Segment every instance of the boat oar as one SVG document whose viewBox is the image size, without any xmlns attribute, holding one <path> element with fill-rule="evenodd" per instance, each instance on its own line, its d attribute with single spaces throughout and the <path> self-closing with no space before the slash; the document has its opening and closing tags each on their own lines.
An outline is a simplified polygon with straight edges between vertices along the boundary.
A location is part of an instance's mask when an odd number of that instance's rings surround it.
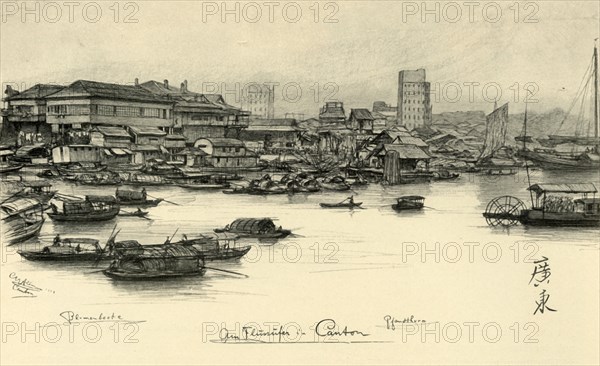
<svg viewBox="0 0 600 366">
<path fill-rule="evenodd" d="M 162 201 L 175 205 L 180 206 L 180 204 L 164 199 L 162 199 Z M 162 198 L 155 197 L 149 194 L 146 195 L 148 196 L 155 199 L 160 199 Z"/>
<path fill-rule="evenodd" d="M 221 269 L 210 267 L 203 267 L 203 268 L 216 271 L 228 273 L 237 275 L 247 278 L 250 276 L 244 274 L 232 271 Z"/>
</svg>

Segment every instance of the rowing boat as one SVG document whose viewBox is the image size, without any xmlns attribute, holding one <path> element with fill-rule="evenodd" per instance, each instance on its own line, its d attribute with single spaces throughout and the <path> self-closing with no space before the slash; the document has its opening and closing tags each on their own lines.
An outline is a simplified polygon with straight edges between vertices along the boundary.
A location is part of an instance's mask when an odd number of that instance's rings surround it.
<svg viewBox="0 0 600 366">
<path fill-rule="evenodd" d="M 349 202 L 342 202 L 338 203 L 320 203 L 321 208 L 347 208 L 352 209 L 356 207 L 360 207 L 362 204 L 362 202 L 351 203 Z"/>
</svg>

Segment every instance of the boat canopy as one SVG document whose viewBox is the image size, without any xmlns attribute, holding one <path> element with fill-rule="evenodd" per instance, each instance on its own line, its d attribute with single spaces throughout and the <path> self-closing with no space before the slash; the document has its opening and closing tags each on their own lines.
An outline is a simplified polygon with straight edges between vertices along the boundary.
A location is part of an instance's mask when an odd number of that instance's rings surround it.
<svg viewBox="0 0 600 366">
<path fill-rule="evenodd" d="M 534 184 L 527 189 L 534 192 L 538 195 L 545 193 L 570 193 L 574 194 L 581 193 L 597 193 L 597 190 L 594 184 L 590 183 L 565 183 L 559 184 L 547 183 L 542 183 L 538 184 Z"/>
<path fill-rule="evenodd" d="M 130 190 L 117 189 L 116 191 L 116 195 L 119 199 L 124 200 L 143 200 L 146 198 L 142 191 Z"/>
<path fill-rule="evenodd" d="M 271 231 L 276 229 L 275 225 L 272 219 L 268 218 L 241 218 L 233 221 L 229 226 L 229 231 L 236 232 L 250 232 Z"/>
<path fill-rule="evenodd" d="M 141 258 L 175 258 L 194 257 L 198 257 L 200 254 L 198 250 L 190 246 L 186 246 L 175 244 L 167 244 L 163 245 L 143 246 L 143 252 L 138 256 Z"/>
<path fill-rule="evenodd" d="M 418 200 L 422 200 L 426 199 L 422 196 L 414 195 L 411 195 L 407 196 L 403 196 L 398 198 L 399 202 L 401 200 L 409 200 L 414 201 Z"/>
<path fill-rule="evenodd" d="M 41 202 L 34 198 L 19 198 L 2 204 L 1 207 L 8 215 L 13 215 L 34 209 L 37 210 L 42 208 Z"/>
<path fill-rule="evenodd" d="M 86 200 L 90 202 L 97 202 L 112 203 L 116 203 L 116 198 L 113 196 L 108 196 L 92 195 L 88 195 L 87 197 L 86 195 Z"/>
</svg>

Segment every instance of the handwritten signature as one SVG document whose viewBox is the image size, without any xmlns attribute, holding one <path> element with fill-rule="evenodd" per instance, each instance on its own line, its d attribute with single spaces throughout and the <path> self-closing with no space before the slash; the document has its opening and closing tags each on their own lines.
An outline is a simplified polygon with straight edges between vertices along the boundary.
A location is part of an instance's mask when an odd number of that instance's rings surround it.
<svg viewBox="0 0 600 366">
<path fill-rule="evenodd" d="M 11 272 L 9 276 L 13 284 L 12 289 L 21 293 L 19 295 L 14 297 L 36 297 L 38 292 L 42 292 L 42 289 L 34 285 L 31 281 L 26 278 L 22 278 L 18 276 L 15 272 Z"/>
<path fill-rule="evenodd" d="M 389 315 L 385 315 L 387 316 L 384 316 L 384 320 L 386 323 L 386 329 L 390 330 L 394 330 L 396 329 L 396 325 L 401 326 L 403 326 L 409 324 L 422 324 L 427 322 L 425 320 L 415 319 L 414 315 L 412 315 L 401 320 L 397 319 L 396 318 Z"/>
</svg>

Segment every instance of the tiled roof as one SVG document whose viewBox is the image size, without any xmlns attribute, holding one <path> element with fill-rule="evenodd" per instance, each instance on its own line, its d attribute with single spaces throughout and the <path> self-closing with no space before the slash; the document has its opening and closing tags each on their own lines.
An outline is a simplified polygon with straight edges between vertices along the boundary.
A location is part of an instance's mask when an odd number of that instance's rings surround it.
<svg viewBox="0 0 600 366">
<path fill-rule="evenodd" d="M 96 127 L 96 131 L 97 129 L 102 135 L 112 137 L 131 138 L 131 136 L 124 129 L 119 127 L 114 127 L 102 126 L 100 127 Z"/>
<path fill-rule="evenodd" d="M 358 109 L 351 109 L 350 118 L 354 117 L 355 119 L 362 120 L 374 120 L 374 118 L 370 111 L 367 109 L 362 108 Z"/>
<path fill-rule="evenodd" d="M 163 136 L 167 135 L 167 133 L 161 130 L 156 127 L 149 127 L 131 126 L 130 128 L 133 133 L 137 135 L 148 136 Z"/>
<path fill-rule="evenodd" d="M 82 97 L 94 97 L 129 100 L 154 102 L 167 103 L 172 103 L 172 101 L 160 96 L 154 94 L 139 86 L 124 85 L 83 80 L 78 80 L 58 92 L 47 97 L 52 99 L 57 98 Z"/>
<path fill-rule="evenodd" d="M 4 98 L 6 101 L 43 98 L 47 96 L 55 93 L 63 89 L 65 87 L 60 85 L 48 84 L 37 84 L 32 87 L 12 96 Z"/>
<path fill-rule="evenodd" d="M 414 145 L 394 144 L 385 144 L 384 148 L 387 153 L 392 151 L 397 152 L 400 159 L 430 159 L 430 156 L 418 147 Z"/>
</svg>

